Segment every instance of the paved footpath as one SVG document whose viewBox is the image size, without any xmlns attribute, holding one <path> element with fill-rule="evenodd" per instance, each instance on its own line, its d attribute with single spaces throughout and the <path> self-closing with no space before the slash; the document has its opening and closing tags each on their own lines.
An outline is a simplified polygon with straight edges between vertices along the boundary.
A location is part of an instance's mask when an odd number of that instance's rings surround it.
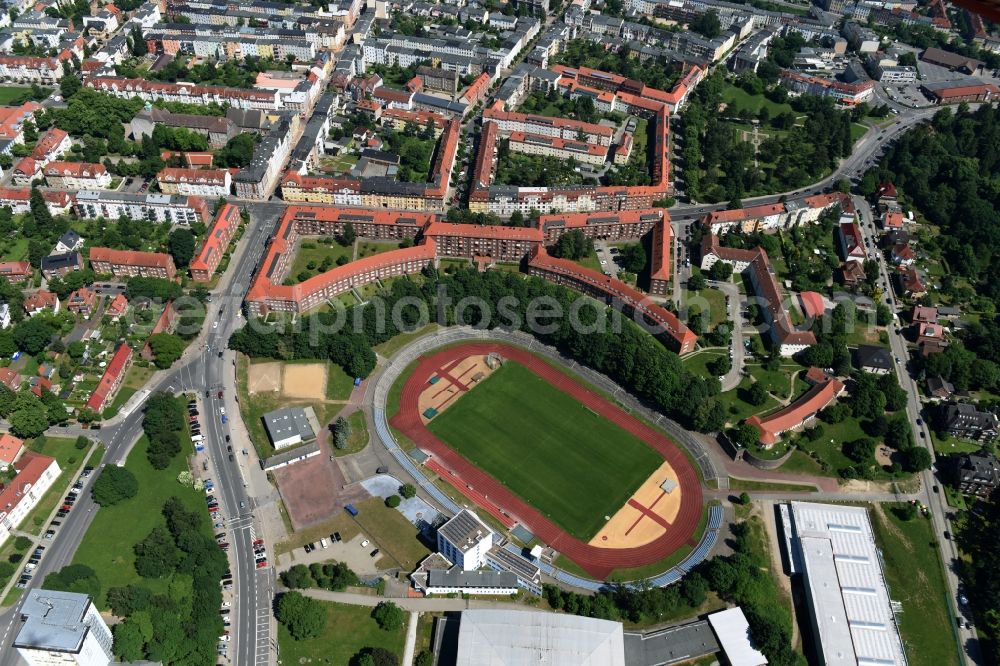
<svg viewBox="0 0 1000 666">
<path fill-rule="evenodd" d="M 335 592 L 318 589 L 299 590 L 303 595 L 324 601 L 328 601 L 352 605 L 374 607 L 383 601 L 390 601 L 408 612 L 449 612 L 473 609 L 538 610 L 529 606 L 508 601 L 495 601 L 472 599 L 460 599 L 428 597 L 389 598 L 348 592 Z"/>
<path fill-rule="evenodd" d="M 414 611 L 410 613 L 408 622 L 402 661 L 402 666 L 412 666 L 414 656 L 416 637 L 417 639 L 417 626 L 419 613 Z"/>
</svg>

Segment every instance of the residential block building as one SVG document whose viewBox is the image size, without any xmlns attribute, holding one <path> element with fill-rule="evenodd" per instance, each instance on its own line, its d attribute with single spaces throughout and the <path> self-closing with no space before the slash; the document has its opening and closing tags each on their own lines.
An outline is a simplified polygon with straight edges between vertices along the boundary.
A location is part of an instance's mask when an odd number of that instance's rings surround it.
<svg viewBox="0 0 1000 666">
<path fill-rule="evenodd" d="M 192 278 L 197 281 L 209 281 L 214 273 L 227 249 L 231 240 L 239 228 L 242 220 L 239 208 L 232 204 L 227 203 L 221 207 L 214 221 L 205 238 L 203 245 L 195 258 L 191 263 L 189 268 Z"/>
<path fill-rule="evenodd" d="M 157 181 L 162 193 L 172 195 L 196 196 L 211 198 L 225 197 L 230 194 L 232 182 L 230 172 L 224 169 L 195 169 L 166 167 L 157 174 Z"/>
<path fill-rule="evenodd" d="M 198 222 L 208 222 L 210 215 L 208 207 L 203 199 L 193 196 L 162 194 L 132 194 L 110 191 L 81 190 L 76 194 L 74 210 L 80 218 L 87 219 L 102 218 L 116 220 L 123 217 L 156 222 L 168 222 L 172 224 L 186 226 Z"/>
<path fill-rule="evenodd" d="M 162 253 L 118 250 L 100 247 L 91 247 L 89 256 L 91 267 L 96 273 L 109 273 L 119 277 L 155 277 L 167 279 L 173 279 L 176 273 L 172 257 L 168 254 Z"/>
</svg>

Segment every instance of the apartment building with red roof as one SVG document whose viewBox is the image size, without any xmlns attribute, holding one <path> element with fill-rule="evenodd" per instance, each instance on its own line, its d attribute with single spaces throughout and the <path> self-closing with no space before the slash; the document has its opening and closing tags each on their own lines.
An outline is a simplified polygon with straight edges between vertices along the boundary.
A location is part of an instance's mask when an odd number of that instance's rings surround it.
<svg viewBox="0 0 1000 666">
<path fill-rule="evenodd" d="M 776 277 L 768 256 L 764 248 L 742 249 L 724 247 L 719 244 L 718 237 L 713 234 L 705 234 L 702 241 L 701 254 L 701 270 L 706 271 L 718 261 L 724 261 L 733 265 L 735 272 L 745 273 L 749 277 L 752 289 L 769 329 L 770 337 L 782 356 L 791 356 L 815 344 L 817 339 L 811 331 L 800 331 L 793 326 L 785 301 L 785 297 Z"/>
<path fill-rule="evenodd" d="M 49 186 L 57 188 L 78 190 L 83 189 L 104 189 L 110 187 L 112 177 L 103 164 L 80 162 L 70 162 L 57 160 L 50 163 L 43 169 L 43 173 Z"/>
<path fill-rule="evenodd" d="M 800 427 L 807 423 L 842 394 L 845 388 L 844 384 L 836 378 L 829 378 L 825 381 L 818 380 L 802 397 L 791 404 L 773 413 L 763 417 L 755 415 L 745 421 L 756 428 L 760 434 L 760 443 L 765 448 L 771 448 L 779 441 L 782 434 Z"/>
<path fill-rule="evenodd" d="M 477 76 L 473 81 L 460 96 L 460 100 L 470 107 L 473 107 L 485 98 L 489 91 L 491 82 L 491 77 L 486 71 Z"/>
<path fill-rule="evenodd" d="M 3 433 L 0 437 L 0 470 L 6 470 L 10 465 L 14 464 L 25 450 L 23 441 L 9 433 Z"/>
<path fill-rule="evenodd" d="M 18 284 L 22 283 L 33 276 L 33 269 L 29 261 L 12 261 L 10 262 L 0 262 L 0 278 L 4 279 L 12 284 Z"/>
<path fill-rule="evenodd" d="M 849 222 L 840 222 L 838 229 L 838 237 L 839 247 L 842 258 L 846 261 L 850 261 L 863 262 L 867 257 L 867 253 L 864 246 L 864 240 L 859 225 L 854 221 Z"/>
<path fill-rule="evenodd" d="M 195 281 L 208 282 L 212 277 L 228 247 L 231 240 L 241 225 L 242 220 L 239 208 L 232 204 L 227 203 L 220 208 L 199 252 L 189 266 L 191 276 Z"/>
<path fill-rule="evenodd" d="M 673 255 L 674 244 L 674 236 L 669 217 L 665 215 L 653 228 L 651 246 L 650 293 L 659 296 L 666 296 L 670 293 L 669 285 L 673 278 L 673 272 L 671 259 Z"/>
<path fill-rule="evenodd" d="M 30 201 L 31 189 L 27 187 L 0 187 L 0 206 L 10 207 L 15 214 L 30 212 Z M 69 192 L 39 188 L 41 193 L 51 214 L 58 215 L 67 213 L 73 202 L 73 198 Z"/>
<path fill-rule="evenodd" d="M 116 350 L 105 370 L 98 384 L 86 404 L 86 408 L 99 414 L 112 402 L 114 396 L 122 384 L 132 361 L 132 349 L 127 343 L 123 343 Z"/>
<path fill-rule="evenodd" d="M 543 242 L 543 233 L 535 228 L 501 226 L 454 224 L 443 222 L 430 222 L 422 231 L 423 238 L 434 240 L 438 256 L 469 258 L 475 259 L 480 257 L 502 262 L 518 262 Z"/>
<path fill-rule="evenodd" d="M 22 83 L 34 83 L 56 85 L 64 75 L 63 61 L 58 58 L 19 56 L 0 56 L 0 79 Z"/>
<path fill-rule="evenodd" d="M 669 216 L 664 209 L 656 208 L 628 210 L 610 212 L 559 213 L 540 215 L 537 224 L 544 234 L 544 240 L 547 245 L 555 243 L 563 234 L 573 230 L 579 230 L 586 238 L 608 240 L 638 239 L 651 231 L 663 220 L 669 220 Z"/>
<path fill-rule="evenodd" d="M 528 271 L 530 275 L 537 276 L 574 289 L 600 299 L 609 305 L 622 307 L 646 325 L 647 330 L 661 339 L 680 355 L 694 351 L 698 337 L 671 312 L 653 302 L 645 295 L 619 280 L 590 269 L 585 268 L 573 261 L 551 257 L 540 244 L 528 259 Z"/>
<path fill-rule="evenodd" d="M 174 279 L 176 272 L 172 257 L 168 254 L 162 253 L 122 250 L 100 247 L 91 247 L 89 256 L 91 267 L 96 273 L 110 273 L 117 277 L 157 277 L 167 279 Z"/>
<path fill-rule="evenodd" d="M 35 113 L 42 108 L 39 103 L 28 101 L 19 106 L 8 106 L 0 107 L 0 138 L 12 141 L 16 144 L 24 143 L 23 130 L 25 123 L 34 121 Z"/>
<path fill-rule="evenodd" d="M 501 136 L 506 137 L 513 133 L 532 134 L 571 141 L 582 141 L 606 147 L 610 146 L 615 133 L 614 128 L 575 120 L 503 111 L 492 107 L 483 111 L 483 121 L 495 122 Z"/>
<path fill-rule="evenodd" d="M 231 192 L 232 178 L 230 172 L 224 169 L 199 169 L 167 167 L 159 172 L 156 177 L 161 191 L 166 194 L 194 196 L 214 198 L 228 196 Z"/>
<path fill-rule="evenodd" d="M 603 165 L 607 160 L 609 150 L 607 146 L 580 141 L 515 131 L 508 134 L 509 149 L 513 152 L 552 157 L 563 160 L 575 159 L 577 162 L 597 166 Z"/>
<path fill-rule="evenodd" d="M 381 110 L 378 119 L 383 126 L 390 126 L 397 132 L 406 130 L 407 125 L 415 125 L 423 131 L 429 127 L 433 128 L 433 135 L 435 139 L 439 138 L 449 122 L 447 117 L 435 113 L 426 111 L 410 111 L 392 108 Z M 377 108 L 381 109 L 376 103 Z"/>
<path fill-rule="evenodd" d="M 118 77 L 109 77 L 87 76 L 84 80 L 84 86 L 121 98 L 128 99 L 136 97 L 149 102 L 164 101 L 203 105 L 215 103 L 239 109 L 262 110 L 276 110 L 280 108 L 278 91 L 248 90 L 216 86 L 204 86 L 187 83 L 167 83 Z"/>
<path fill-rule="evenodd" d="M 25 451 L 16 465 L 18 472 L 14 479 L 0 487 L 0 546 L 7 541 L 42 499 L 58 478 L 61 471 L 56 459 L 30 451 Z"/>
</svg>

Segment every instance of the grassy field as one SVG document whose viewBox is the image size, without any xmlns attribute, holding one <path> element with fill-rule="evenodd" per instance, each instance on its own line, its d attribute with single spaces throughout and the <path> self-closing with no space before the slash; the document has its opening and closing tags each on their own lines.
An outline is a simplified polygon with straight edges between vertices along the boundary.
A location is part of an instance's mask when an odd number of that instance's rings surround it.
<svg viewBox="0 0 1000 666">
<path fill-rule="evenodd" d="M 336 666 L 347 666 L 358 652 L 364 647 L 383 647 L 401 658 L 406 630 L 405 625 L 396 632 L 388 632 L 380 629 L 371 615 L 371 608 L 327 602 L 321 602 L 326 610 L 326 622 L 324 631 L 318 638 L 300 641 L 293 639 L 283 624 L 278 625 L 278 640 L 283 664 L 330 664 Z"/>
<path fill-rule="evenodd" d="M 31 92 L 31 87 L 21 87 L 5 86 L 0 88 L 0 106 L 10 105 L 16 101 L 21 99 Z"/>
<path fill-rule="evenodd" d="M 574 399 L 558 390 L 523 366 L 508 362 L 473 391 L 432 421 L 428 428 L 462 455 L 491 475 L 574 536 L 587 541 L 604 523 L 604 515 L 613 515 L 662 462 L 662 458 L 643 442 L 589 411 Z"/>
<path fill-rule="evenodd" d="M 725 303 L 725 294 L 718 289 L 706 288 L 696 292 L 684 290 L 684 303 L 690 307 L 694 305 L 698 306 L 702 312 L 708 311 L 710 317 L 710 322 L 709 327 L 713 328 L 720 323 L 726 320 L 728 315 Z"/>
<path fill-rule="evenodd" d="M 20 526 L 21 531 L 35 535 L 40 534 L 49 515 L 66 492 L 69 481 L 84 465 L 88 449 L 79 450 L 75 448 L 75 438 L 46 437 L 44 435 L 28 443 L 28 448 L 38 453 L 55 458 L 61 470 L 60 475 Z M 99 447 L 91 464 L 100 459 L 103 449 Z"/>
<path fill-rule="evenodd" d="M 752 405 L 746 400 L 752 382 L 750 377 L 744 377 L 737 388 L 720 394 L 719 398 L 726 412 L 727 421 L 732 424 L 736 423 L 754 414 L 764 414 L 776 408 L 780 405 L 773 396 L 768 395 L 765 404 L 758 406 Z"/>
<path fill-rule="evenodd" d="M 328 370 L 326 392 L 326 399 L 333 400 L 345 401 L 349 399 L 354 388 L 354 380 L 338 365 L 331 362 L 327 364 Z"/>
<path fill-rule="evenodd" d="M 343 256 L 349 261 L 353 259 L 354 250 L 352 245 L 345 247 L 336 242 L 325 243 L 315 239 L 311 239 L 300 244 L 291 268 L 288 272 L 285 284 L 295 284 L 300 281 L 298 277 L 303 271 L 314 276 L 320 272 L 320 266 L 325 259 L 329 257 L 332 262 L 331 269 L 336 266 L 336 261 Z M 313 267 L 309 269 L 311 263 Z"/>
<path fill-rule="evenodd" d="M 876 540 L 881 550 L 884 562 L 884 572 L 892 600 L 902 602 L 903 611 L 897 617 L 910 666 L 956 666 L 960 663 L 952 630 L 953 622 L 947 607 L 947 592 L 931 522 L 921 517 L 908 521 L 901 520 L 892 510 L 894 505 L 884 504 L 870 510 Z"/>
<path fill-rule="evenodd" d="M 398 241 L 387 241 L 359 240 L 357 247 L 357 258 L 363 258 L 398 249 L 400 245 Z"/>
<path fill-rule="evenodd" d="M 363 412 L 359 410 L 346 417 L 351 429 L 351 433 L 348 438 L 347 446 L 344 450 L 339 450 L 335 448 L 331 449 L 335 456 L 344 456 L 353 454 L 360 451 L 367 445 L 369 437 L 366 420 Z"/>
<path fill-rule="evenodd" d="M 101 583 L 101 595 L 96 601 L 101 610 L 106 608 L 106 592 L 111 587 L 140 583 L 156 593 L 168 593 L 175 584 L 190 588 L 190 577 L 179 576 L 157 579 L 145 579 L 140 577 L 134 569 L 135 556 L 133 545 L 144 539 L 156 526 L 166 525 L 160 509 L 171 496 L 179 497 L 190 511 L 205 511 L 205 493 L 180 485 L 176 480 L 179 473 L 188 469 L 186 457 L 194 452 L 189 441 L 184 442 L 182 454 L 175 457 L 167 469 L 155 470 L 150 464 L 147 457 L 148 440 L 143 435 L 129 454 L 125 467 L 135 475 L 139 484 L 139 495 L 114 506 L 101 508 L 96 515 L 73 559 L 73 564 L 84 564 L 94 569 Z M 204 523 L 206 535 L 213 534 L 208 521 Z"/>
<path fill-rule="evenodd" d="M 440 326 L 435 323 L 431 323 L 410 333 L 401 333 L 386 342 L 374 347 L 374 351 L 379 355 L 383 357 L 390 357 L 405 346 L 417 339 L 425 335 L 435 332 Z"/>
<path fill-rule="evenodd" d="M 784 112 L 794 112 L 791 106 L 787 103 L 779 104 L 771 101 L 763 95 L 752 95 L 744 90 L 732 84 L 727 84 L 722 93 L 723 100 L 727 105 L 726 115 L 735 115 L 741 109 L 746 109 L 756 116 L 762 107 L 767 107 L 772 118 Z"/>
<path fill-rule="evenodd" d="M 381 569 L 399 567 L 407 572 L 412 571 L 421 560 L 432 552 L 417 537 L 417 529 L 398 510 L 387 507 L 381 498 L 373 497 L 354 504 L 360 514 L 352 519 L 361 529 L 364 534 L 372 539 L 383 552 L 378 564 Z"/>
</svg>

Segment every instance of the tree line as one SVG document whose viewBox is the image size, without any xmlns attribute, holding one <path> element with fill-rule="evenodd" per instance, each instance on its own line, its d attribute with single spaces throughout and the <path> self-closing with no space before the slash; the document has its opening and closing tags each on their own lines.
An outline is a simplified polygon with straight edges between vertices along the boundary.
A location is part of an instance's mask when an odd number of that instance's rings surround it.
<svg viewBox="0 0 1000 666">
<path fill-rule="evenodd" d="M 479 272 L 464 268 L 445 275 L 428 265 L 422 273 L 422 279 L 400 278 L 369 304 L 348 309 L 340 332 L 317 335 L 316 331 L 329 330 L 337 320 L 337 313 L 319 313 L 306 317 L 291 331 L 259 321 L 232 334 L 228 347 L 254 357 L 283 359 L 328 358 L 354 377 L 366 377 L 375 366 L 373 347 L 426 322 L 428 313 L 441 325 L 465 325 L 492 328 L 502 325 L 534 335 L 541 342 L 556 347 L 561 353 L 610 377 L 648 405 L 691 428 L 705 432 L 719 429 L 725 422 L 725 410 L 717 398 L 720 388 L 717 378 L 702 379 L 685 370 L 676 354 L 628 318 L 598 305 L 580 308 L 577 327 L 566 314 L 582 296 L 569 289 L 540 279 L 502 271 Z M 556 304 L 565 315 L 544 323 L 552 326 L 534 331 L 526 310 L 540 299 Z M 485 308 L 455 308 L 466 297 L 477 299 Z M 504 300 L 503 319 L 498 315 L 498 304 L 503 297 L 512 297 Z M 396 303 L 420 303 L 424 311 L 413 305 L 399 308 Z M 397 308 L 399 317 L 388 316 Z"/>
</svg>

